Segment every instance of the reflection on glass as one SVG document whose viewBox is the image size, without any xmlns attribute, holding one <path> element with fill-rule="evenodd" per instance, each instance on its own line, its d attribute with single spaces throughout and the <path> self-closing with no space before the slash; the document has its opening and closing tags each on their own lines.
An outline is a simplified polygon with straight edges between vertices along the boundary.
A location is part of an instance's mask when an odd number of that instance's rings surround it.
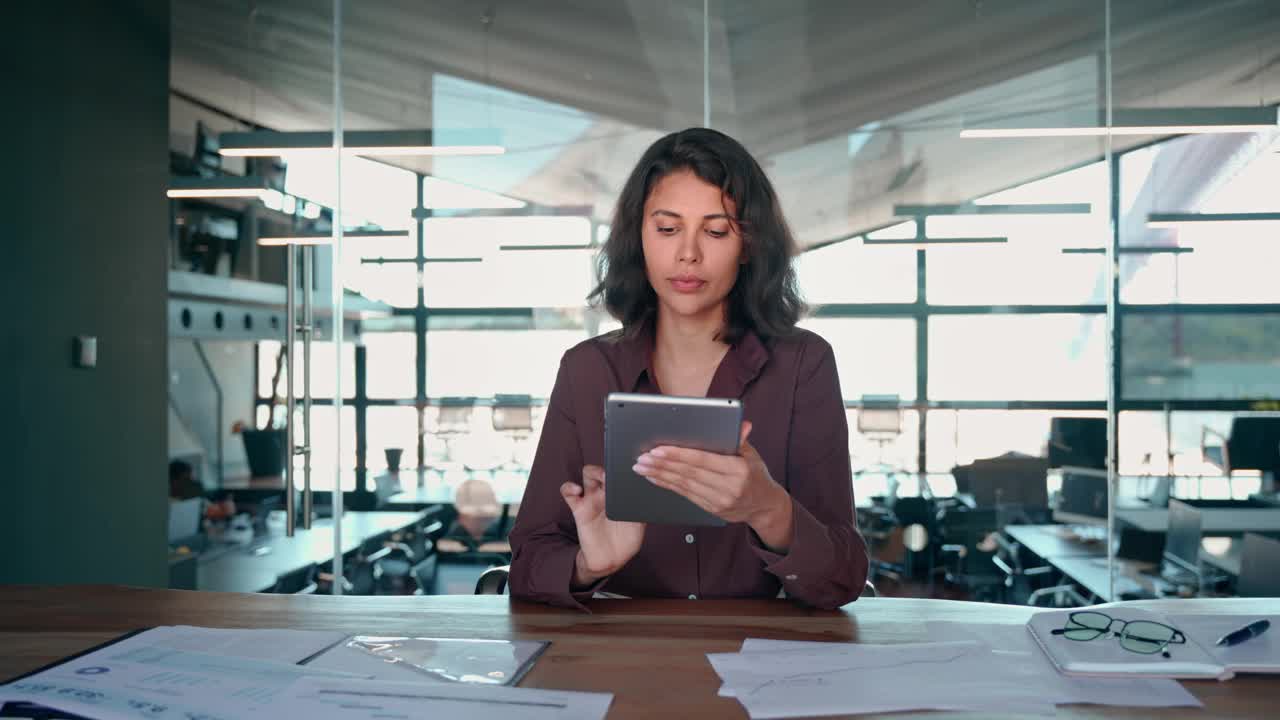
<svg viewBox="0 0 1280 720">
<path fill-rule="evenodd" d="M 1123 390 L 1126 399 L 1247 399 L 1280 397 L 1280 314 L 1241 315 L 1145 315 L 1127 316 L 1122 328 L 1125 351 L 1122 358 Z"/>
<path fill-rule="evenodd" d="M 1105 347 L 1105 319 L 1101 316 L 1047 314 L 1033 315 L 945 316 L 931 318 L 929 327 L 930 399 L 953 400 L 1101 400 L 1106 396 Z"/>
<path fill-rule="evenodd" d="M 1267 152 L 1266 143 L 1256 136 L 1204 136 L 1181 138 L 1128 154 L 1120 158 L 1123 195 L 1122 244 L 1188 247 L 1191 253 L 1174 256 L 1126 256 L 1121 258 L 1122 298 L 1125 303 L 1255 303 L 1280 301 L 1280 287 L 1273 281 L 1271 269 L 1280 263 L 1280 245 L 1277 241 L 1279 223 L 1249 221 L 1182 224 L 1169 228 L 1151 226 L 1147 219 L 1151 213 L 1251 213 L 1280 211 L 1280 201 L 1273 189 L 1280 186 L 1280 154 Z M 1184 171 L 1188 163 L 1195 163 L 1198 173 L 1190 174 Z"/>
<path fill-rule="evenodd" d="M 539 399 L 549 397 L 564 352 L 586 339 L 585 331 L 579 330 L 433 330 L 428 334 L 427 363 L 427 395 L 431 397 L 460 396 L 491 397 L 496 394 L 527 394 Z"/>
<path fill-rule="evenodd" d="M 842 393 L 846 400 L 856 400 L 865 395 L 896 395 L 904 401 L 916 400 L 915 324 L 913 320 L 881 318 L 811 318 L 801 321 L 801 326 L 820 335 L 833 346 Z"/>
<path fill-rule="evenodd" d="M 426 222 L 424 228 L 427 257 L 483 257 L 482 263 L 440 263 L 427 265 L 423 280 L 426 305 L 433 307 L 579 307 L 584 305 L 594 278 L 596 250 L 590 248 L 590 221 L 581 217 L 515 217 L 511 218 L 440 218 Z M 541 249 L 501 250 L 503 246 L 537 247 Z M 581 245 L 584 249 L 558 249 Z"/>
<path fill-rule="evenodd" d="M 411 308 L 417 306 L 418 272 L 415 265 L 407 263 L 398 264 L 360 264 L 351 266 L 346 275 L 346 286 L 358 292 L 366 298 L 400 308 Z"/>
<path fill-rule="evenodd" d="M 1053 417 L 1099 417 L 1103 413 L 1087 411 L 1040 410 L 931 410 L 927 417 L 927 436 L 928 468 L 930 472 L 950 472 L 953 467 L 971 463 L 979 459 L 996 457 L 1008 453 L 1017 453 L 1029 456 L 1044 457 L 1050 430 L 1050 422 Z"/>
<path fill-rule="evenodd" d="M 887 302 L 907 303 L 916 300 L 916 258 L 913 252 L 891 249 L 866 247 L 856 238 L 801 254 L 794 262 L 800 289 L 805 301 L 813 305 L 840 303 Z"/>
</svg>

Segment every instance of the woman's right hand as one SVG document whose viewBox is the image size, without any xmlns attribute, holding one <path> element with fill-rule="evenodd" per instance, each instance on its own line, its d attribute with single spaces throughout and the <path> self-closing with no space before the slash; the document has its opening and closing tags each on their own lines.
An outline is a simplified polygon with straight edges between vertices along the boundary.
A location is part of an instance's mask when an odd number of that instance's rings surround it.
<svg viewBox="0 0 1280 720">
<path fill-rule="evenodd" d="M 586 587 L 618 571 L 638 553 L 642 544 L 645 530 L 645 523 L 615 521 L 608 518 L 605 511 L 605 472 L 600 466 L 588 465 L 583 468 L 583 485 L 567 482 L 561 486 L 561 494 L 572 512 L 576 525 L 580 548 L 576 559 L 573 583 L 575 587 Z"/>
</svg>

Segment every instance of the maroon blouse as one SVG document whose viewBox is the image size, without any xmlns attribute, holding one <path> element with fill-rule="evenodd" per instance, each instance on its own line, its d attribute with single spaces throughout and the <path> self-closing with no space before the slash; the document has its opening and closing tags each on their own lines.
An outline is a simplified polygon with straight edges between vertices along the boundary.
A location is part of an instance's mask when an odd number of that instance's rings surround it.
<svg viewBox="0 0 1280 720">
<path fill-rule="evenodd" d="M 754 423 L 750 441 L 762 457 L 775 481 L 788 490 L 793 500 L 794 540 L 785 556 L 768 550 L 744 522 L 717 528 L 648 524 L 641 550 L 623 569 L 582 592 L 570 592 L 578 543 L 574 519 L 558 489 L 566 480 L 581 483 L 583 465 L 604 465 L 604 399 L 609 392 L 659 393 L 652 368 L 653 333 L 651 328 L 630 339 L 614 333 L 584 341 L 563 355 L 522 504 L 509 538 L 514 552 L 509 581 L 513 597 L 577 608 L 597 590 L 632 596 L 676 598 L 773 598 L 785 589 L 787 596 L 820 608 L 836 608 L 859 597 L 870 566 L 865 543 L 856 526 L 847 440 L 847 421 L 832 348 L 820 336 L 805 330 L 766 343 L 750 332 L 727 352 L 711 381 L 707 397 L 740 398 L 746 419 Z"/>
</svg>

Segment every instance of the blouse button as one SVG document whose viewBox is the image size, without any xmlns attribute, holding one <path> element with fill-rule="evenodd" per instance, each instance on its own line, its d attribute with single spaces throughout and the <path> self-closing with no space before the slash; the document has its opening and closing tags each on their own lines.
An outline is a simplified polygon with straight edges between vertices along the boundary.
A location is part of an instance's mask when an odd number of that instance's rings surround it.
<svg viewBox="0 0 1280 720">
<path fill-rule="evenodd" d="M 696 541 L 694 535 L 690 533 L 685 535 L 685 540 L 687 544 L 692 544 Z"/>
</svg>

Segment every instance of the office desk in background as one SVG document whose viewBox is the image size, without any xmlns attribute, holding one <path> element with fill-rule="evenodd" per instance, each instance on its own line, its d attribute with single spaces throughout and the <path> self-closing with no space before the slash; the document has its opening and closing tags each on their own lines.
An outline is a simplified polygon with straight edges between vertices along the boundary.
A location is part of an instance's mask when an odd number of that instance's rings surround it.
<svg viewBox="0 0 1280 720">
<path fill-rule="evenodd" d="M 1105 556 L 1105 543 L 1082 541 L 1070 531 L 1070 526 L 1058 524 L 1036 524 L 1034 525 L 1008 525 L 1004 527 L 1003 532 L 1035 555 L 1050 562 L 1057 558 L 1066 557 L 1094 557 Z"/>
<path fill-rule="evenodd" d="M 1084 541 L 1072 536 L 1069 525 L 1047 524 L 1043 525 L 1007 525 L 1003 532 L 1025 548 L 1105 602 L 1112 600 L 1108 581 L 1104 543 Z M 1202 561 L 1233 576 L 1240 575 L 1242 540 L 1237 537 L 1214 536 L 1203 538 L 1200 556 Z M 1118 593 L 1153 593 L 1158 583 L 1153 576 L 1159 572 L 1157 565 L 1117 558 L 1119 569 L 1116 589 Z"/>
<path fill-rule="evenodd" d="M 1274 533 L 1280 532 L 1280 507 L 1274 508 L 1201 508 L 1202 532 L 1208 535 L 1227 534 L 1241 534 L 1247 532 Z M 1168 528 L 1168 510 L 1164 508 L 1126 508 L 1115 511 L 1118 521 L 1127 523 L 1143 531 L 1165 533 Z"/>
<path fill-rule="evenodd" d="M 197 568 L 197 589 L 205 591 L 232 592 L 261 592 L 270 590 L 279 576 L 313 563 L 322 563 L 333 558 L 334 538 L 332 517 L 314 520 L 310 530 L 298 526 L 293 537 L 285 536 L 282 529 L 267 537 L 257 538 L 249 548 L 217 548 L 209 558 L 200 558 Z M 384 532 L 395 532 L 412 526 L 424 517 L 424 512 L 344 512 L 342 528 L 343 553 L 354 551 L 367 539 Z"/>
<path fill-rule="evenodd" d="M 441 637 L 551 640 L 552 644 L 521 683 L 523 687 L 616 693 L 608 718 L 745 718 L 745 712 L 735 700 L 716 696 L 721 682 L 704 655 L 710 652 L 736 652 L 747 637 L 793 640 L 892 643 L 923 641 L 926 621 L 1023 624 L 1034 608 L 938 600 L 866 598 L 837 611 L 808 610 L 782 600 L 595 600 L 590 614 L 513 601 L 506 596 L 344 597 L 202 593 L 109 586 L 0 586 L 0 677 L 5 680 L 106 641 L 123 632 L 145 626 L 183 624 L 231 627 L 278 627 L 395 635 L 411 633 Z M 1280 701 L 1280 682 L 1269 676 L 1239 676 L 1228 682 L 1190 681 L 1185 686 L 1205 703 L 1204 710 L 1062 706 L 1056 717 L 1258 718 L 1272 716 Z M 1275 611 L 1276 601 L 1263 599 L 1146 601 L 1135 605 L 1185 614 L 1206 613 L 1262 614 Z M 952 713 L 944 717 L 990 718 L 989 713 Z M 942 717 L 930 712 L 917 717 Z"/>
</svg>

